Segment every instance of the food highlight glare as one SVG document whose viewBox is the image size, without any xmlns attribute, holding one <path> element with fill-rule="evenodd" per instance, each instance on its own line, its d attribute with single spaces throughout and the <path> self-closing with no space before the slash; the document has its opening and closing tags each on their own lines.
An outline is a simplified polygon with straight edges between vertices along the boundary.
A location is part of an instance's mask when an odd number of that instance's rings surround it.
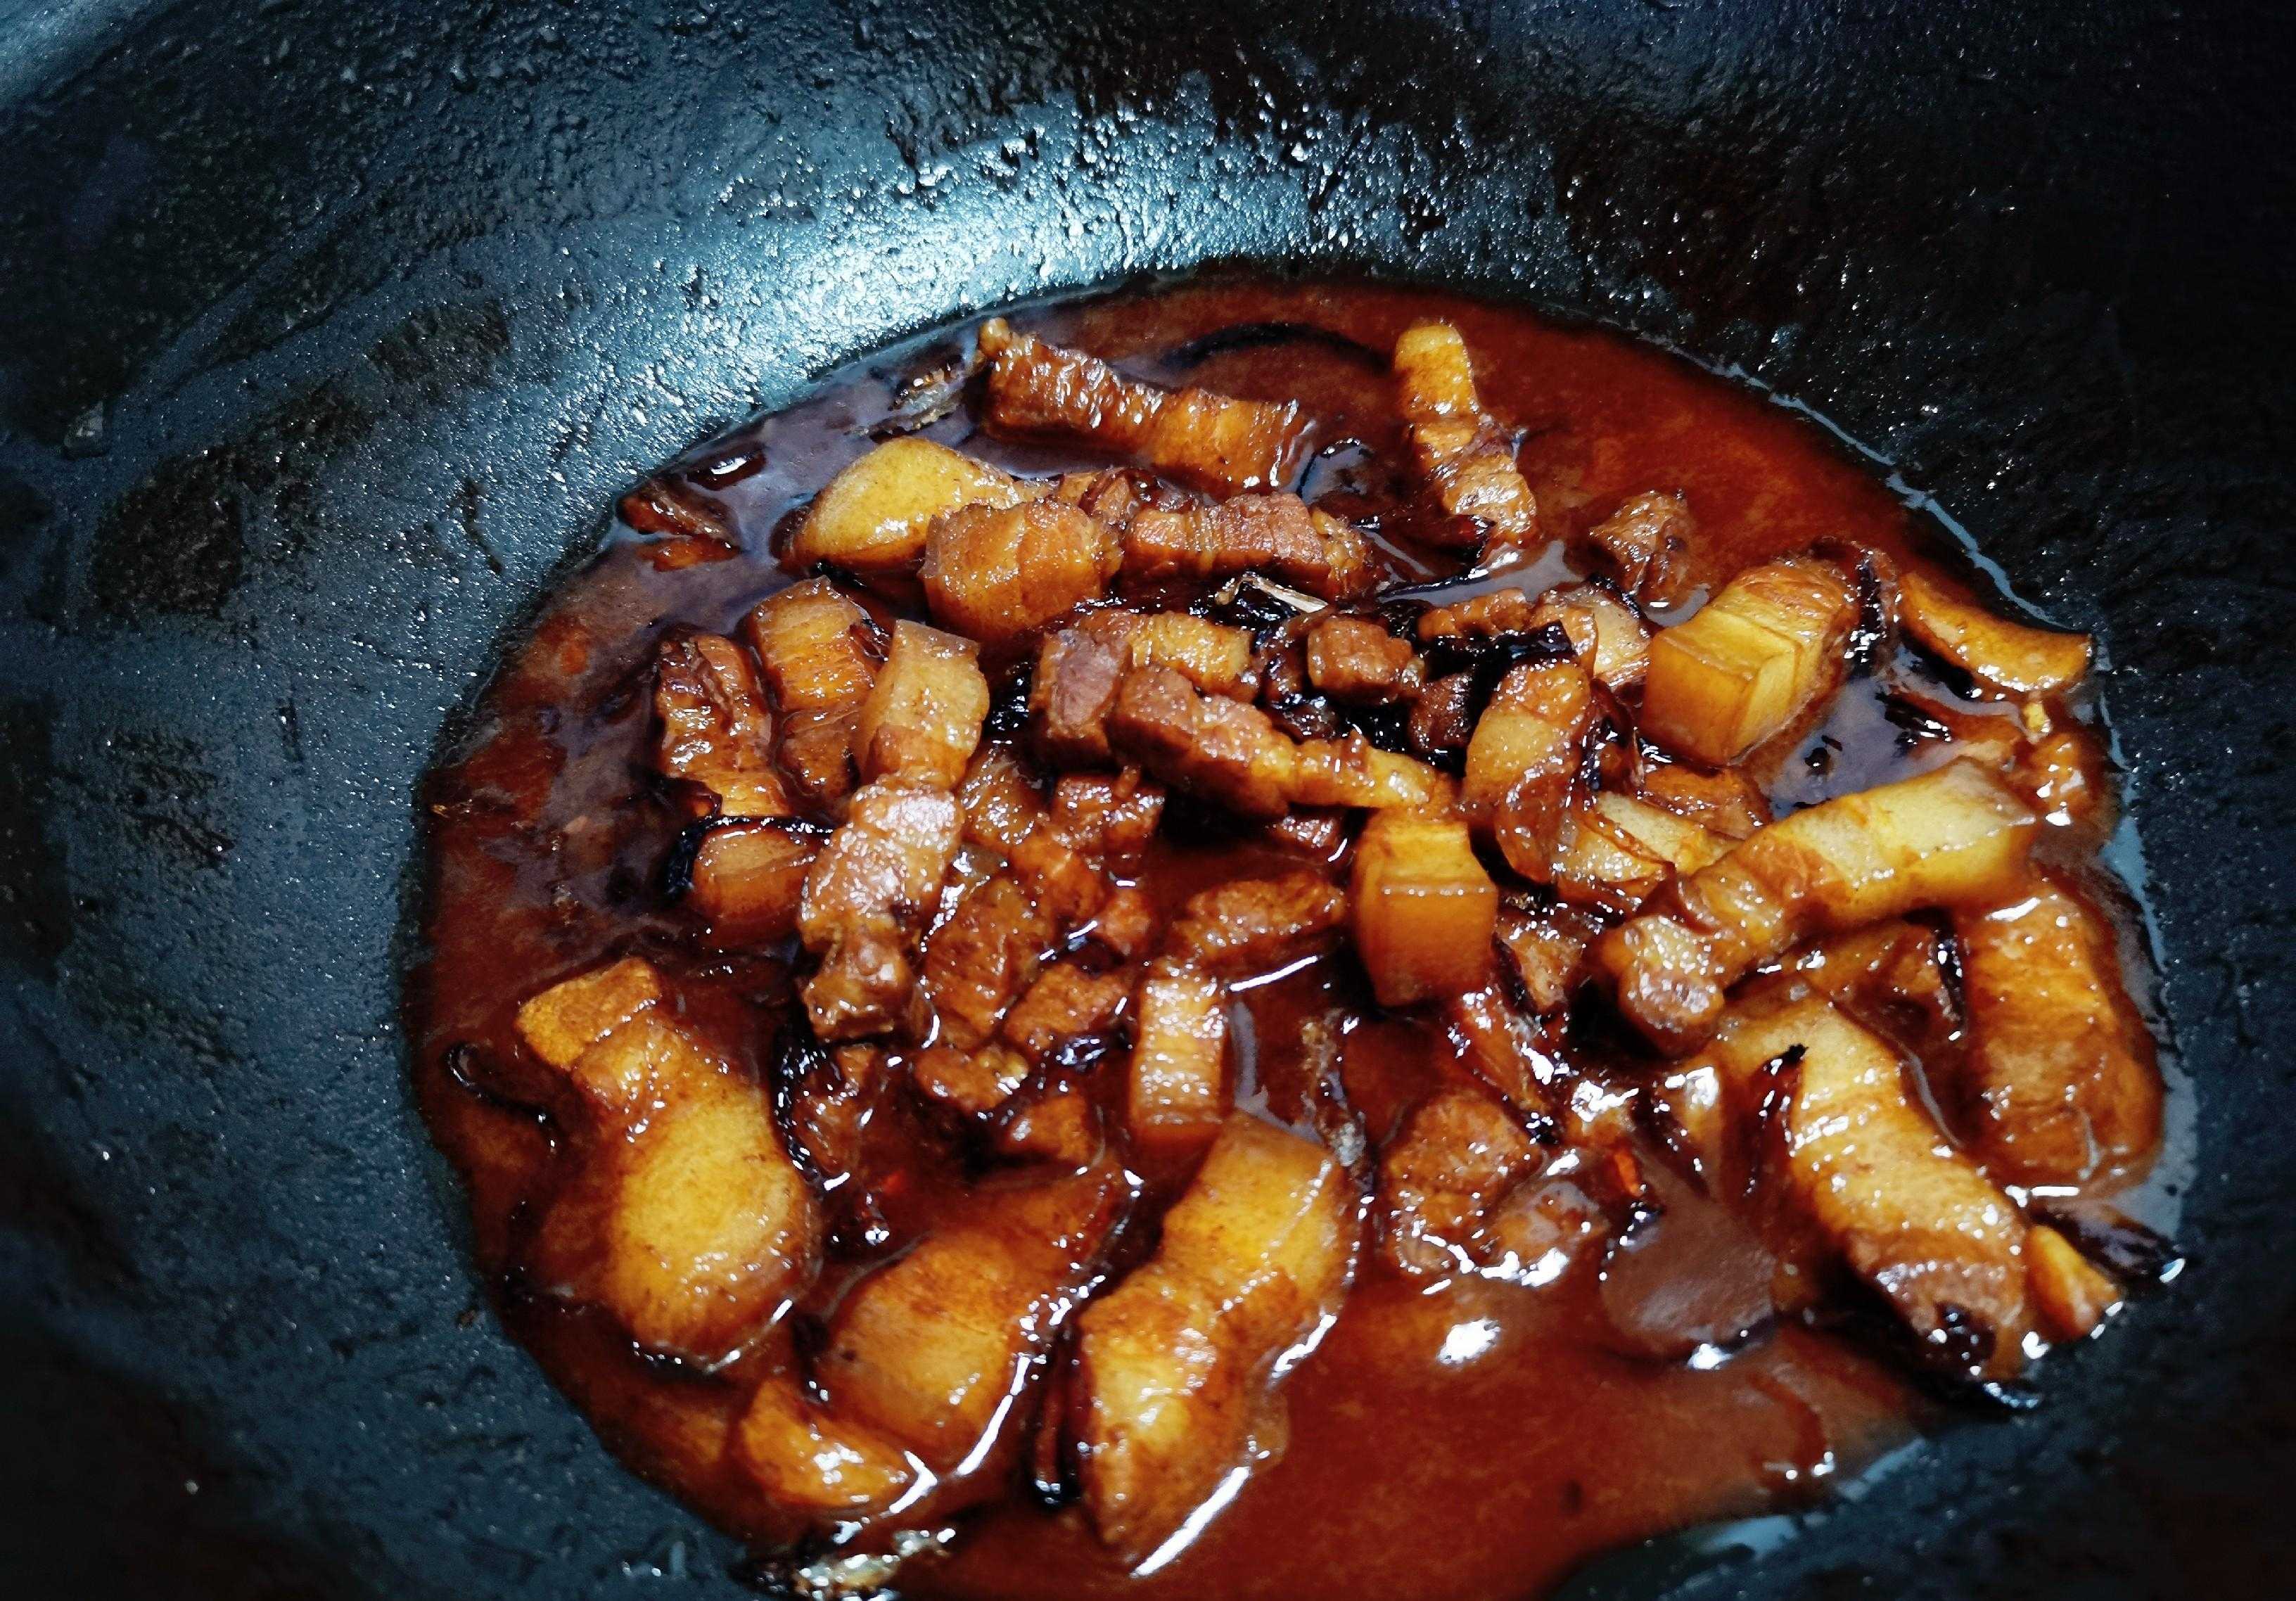
<svg viewBox="0 0 2296 1601">
<path fill-rule="evenodd" d="M 768 1549 L 800 1590 L 1088 1595 L 1165 1581 L 1201 1595 L 1292 1515 L 1371 1522 L 1384 1495 L 1307 1459 L 1333 1442 L 1340 1379 L 1437 1307 L 1452 1312 L 1393 1406 L 1448 1418 L 1488 1373 L 1523 1389 L 1601 1351 L 1606 1384 L 1718 1398 L 1783 1364 L 1846 1431 L 1909 1404 L 1893 1370 L 1962 1394 L 2025 1395 L 2047 1350 L 2092 1334 L 2141 1284 L 2127 1242 L 2148 1237 L 2106 1199 L 2141 1183 L 2161 1140 L 2163 1087 L 2095 861 L 2112 800 L 2084 683 L 2089 641 L 2002 618 L 1906 541 L 1819 526 L 1786 539 L 1692 472 L 1622 483 L 1600 436 L 1571 456 L 1569 410 L 1513 416 L 1495 395 L 1538 394 L 1457 322 L 1388 295 L 1286 365 L 1254 356 L 1299 332 L 1197 341 L 1247 394 L 1166 367 L 1167 384 L 996 317 L 932 378 L 943 402 L 782 480 L 790 502 L 766 551 L 734 490 L 776 446 L 698 458 L 633 492 L 603 573 L 545 617 L 464 751 L 433 777 L 432 960 L 418 979 L 426 1112 L 472 1179 L 481 1252 L 504 1273 L 518 1327 L 636 1462 Z M 1721 1466 L 1553 1545 L 1537 1575 L 1611 1540 L 1752 1503 L 1752 1471 Z M 1816 803 L 1779 809 L 1787 771 L 1831 775 Z M 1525 1508 L 1458 1559 L 1504 1564 Z M 1488 1565 L 1428 1592 L 1505 1594 Z"/>
</svg>

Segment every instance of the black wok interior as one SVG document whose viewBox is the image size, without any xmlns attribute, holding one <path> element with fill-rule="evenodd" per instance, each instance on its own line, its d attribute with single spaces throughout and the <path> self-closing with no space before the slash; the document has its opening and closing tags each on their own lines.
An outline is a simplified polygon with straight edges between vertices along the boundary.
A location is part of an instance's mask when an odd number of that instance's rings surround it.
<svg viewBox="0 0 2296 1601">
<path fill-rule="evenodd" d="M 2296 1064 L 2277 1030 L 2296 1016 L 2296 811 L 2286 799 L 2296 748 L 2296 388 L 2287 260 L 2296 236 L 2295 54 L 2276 7 L 1770 3 L 1194 5 L 455 4 L 0 3 L 0 1568 L 12 1595 L 292 1597 L 742 1594 L 732 1544 L 620 1470 L 492 1318 L 458 1233 L 463 1208 L 411 1107 L 398 1014 L 417 774 L 549 577 L 588 547 L 615 493 L 646 466 L 857 352 L 980 307 L 1235 259 L 1469 285 L 1625 326 L 1806 402 L 1877 451 L 2066 625 L 2099 629 L 2161 953 L 2171 1023 L 2200 1107 L 2181 1283 L 2053 1372 L 2040 1409 L 1959 1424 L 1784 1539 L 1778 1523 L 1620 1555 L 1578 1581 L 1586 1597 L 2284 1595 L 2282 1477 L 2296 1461 L 2287 1214 L 2296 1201 Z"/>
</svg>

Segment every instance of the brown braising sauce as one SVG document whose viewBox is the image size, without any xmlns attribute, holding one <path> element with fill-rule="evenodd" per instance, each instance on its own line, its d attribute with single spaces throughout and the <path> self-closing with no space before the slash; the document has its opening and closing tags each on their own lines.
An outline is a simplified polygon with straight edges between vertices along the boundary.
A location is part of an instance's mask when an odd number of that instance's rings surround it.
<svg viewBox="0 0 2296 1601">
<path fill-rule="evenodd" d="M 1831 1293 L 1796 1305 L 1776 1285 L 1802 1260 L 1742 1196 L 1706 1194 L 1664 1118 L 1637 1098 L 1667 1065 L 1593 989 L 1545 1036 L 1637 1178 L 1625 1203 L 1603 1154 L 1554 1145 L 1540 1178 L 1550 1249 L 1481 1270 L 1406 1277 L 1375 1242 L 1378 1157 L 1416 1106 L 1460 1076 L 1463 1047 L 1438 1007 L 1380 1007 L 1347 944 L 1231 989 L 1226 1049 L 1236 1107 L 1344 1150 L 1365 1237 L 1338 1317 L 1287 1378 L 1218 1499 L 1144 1560 L 1120 1560 L 1074 1499 L 1074 1464 L 1049 1437 L 1068 1428 L 1073 1316 L 1037 1359 L 989 1445 L 906 1512 L 846 1520 L 775 1505 L 731 1446 L 751 1395 L 775 1371 L 812 1359 L 850 1288 L 980 1204 L 1027 1167 L 906 1089 L 898 1050 L 863 1129 L 869 1205 L 830 1190 L 821 1262 L 774 1329 L 707 1363 L 645 1351 L 609 1311 L 569 1294 L 565 1229 L 540 1270 L 537 1240 L 588 1159 L 577 1096 L 521 1039 L 515 1015 L 538 991 L 632 954 L 654 965 L 676 1014 L 744 1077 L 780 1094 L 806 959 L 792 939 L 747 946 L 713 939 L 679 892 L 693 844 L 693 809 L 656 770 L 655 652 L 682 629 L 740 637 L 743 617 L 796 577 L 781 562 L 795 518 L 826 481 L 882 439 L 914 432 L 1033 480 L 1110 463 L 1103 452 L 991 439 L 952 365 L 972 349 L 969 328 L 834 374 L 808 401 L 696 448 L 631 500 L 603 551 L 553 596 L 486 692 L 470 731 L 426 782 L 428 951 L 410 983 L 416 1082 L 429 1126 L 467 1178 L 478 1252 L 507 1322 L 623 1458 L 796 1572 L 927 1529 L 940 1545 L 891 1580 L 904 1596 L 984 1597 L 1513 1597 L 1540 1593 L 1595 1552 L 1697 1522 L 1802 1504 L 1917 1429 L 1934 1394 L 1875 1296 Z M 1594 575 L 1583 536 L 1633 495 L 1677 491 L 1695 517 L 1680 604 L 1650 610 L 1653 624 L 1678 622 L 1742 570 L 1796 552 L 1856 549 L 1966 594 L 1988 587 L 1865 469 L 1788 410 L 1620 336 L 1421 290 L 1229 279 L 1022 314 L 1020 326 L 1155 382 L 1300 406 L 1315 431 L 1291 488 L 1363 530 L 1388 585 L 1429 602 Z M 1413 542 L 1414 483 L 1389 357 L 1405 329 L 1433 318 L 1464 334 L 1485 409 L 1512 430 L 1543 538 L 1525 564 L 1443 587 L 1474 555 Z M 2021 708 L 1891 636 L 1816 716 L 1760 748 L 1748 764 L 1777 813 L 1941 768 L 1978 728 L 2030 739 Z M 1167 925 L 1201 889 L 1305 866 L 1344 885 L 1354 815 L 1324 864 L 1177 799 L 1134 879 Z M 1102 1292 L 1146 1260 L 1202 1153 L 1131 1150 L 1124 1136 L 1122 1039 L 1070 1062 L 1133 1188 L 1086 1289 Z M 2081 1185 L 2017 1188 L 2081 1241 L 2112 1235 L 2152 1161 L 2150 1145 Z M 2095 858 L 2112 823 L 2108 796 L 2041 844 L 2054 881 L 2110 913 L 2122 898 Z M 1974 1140 L 1964 1008 L 1922 1057 L 1922 1093 L 1956 1139 Z M 913 579 L 847 584 L 882 624 L 925 615 Z M 989 735 L 1026 742 L 1004 702 L 1022 647 L 983 653 L 999 702 Z M 2061 695 L 2050 713 L 2102 782 L 2093 710 Z"/>
</svg>

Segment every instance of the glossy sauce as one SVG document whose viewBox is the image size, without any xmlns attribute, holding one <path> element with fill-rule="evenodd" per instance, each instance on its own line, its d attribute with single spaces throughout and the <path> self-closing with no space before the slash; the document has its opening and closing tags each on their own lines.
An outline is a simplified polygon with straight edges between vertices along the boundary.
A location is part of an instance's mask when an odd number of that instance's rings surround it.
<svg viewBox="0 0 2296 1601">
<path fill-rule="evenodd" d="M 1808 1498 L 1917 1428 L 1927 1407 L 1900 1367 L 1854 1339 L 1784 1320 L 1731 1347 L 1741 1308 L 1767 1295 L 1770 1261 L 1747 1226 L 1672 1178 L 1653 1154 L 1664 1211 L 1621 1244 L 1602 1227 L 1520 1283 L 1458 1278 L 1431 1291 L 1367 1255 L 1339 1322 L 1284 1386 L 1284 1437 L 1194 1537 L 1138 1575 L 1121 1572 L 1073 1508 L 1050 1510 L 1029 1490 L 1024 1450 L 1004 1452 L 947 1515 L 953 1550 L 902 1573 L 903 1594 L 960 1597 L 1507 1597 L 1540 1592 L 1597 1550 L 1708 1518 L 1755 1513 Z M 832 377 L 810 401 L 701 447 L 673 467 L 739 532 L 742 554 L 686 563 L 692 549 L 619 526 L 602 554 L 554 596 L 485 695 L 469 733 L 429 781 L 429 952 L 410 989 L 420 1099 L 435 1134 L 468 1177 L 478 1250 L 511 1326 L 627 1460 L 762 1546 L 792 1532 L 724 1460 L 725 1436 L 748 1394 L 742 1363 L 707 1375 L 642 1356 L 607 1318 L 528 1293 L 519 1267 L 536 1219 L 564 1178 L 561 1089 L 523 1057 L 510 1025 L 517 1006 L 552 982 L 634 949 L 660 964 L 685 1007 L 745 1070 L 763 1073 L 792 987 L 786 953 L 713 953 L 661 886 L 684 817 L 649 778 L 653 645 L 673 626 L 725 631 L 788 578 L 774 562 L 775 530 L 881 428 L 961 339 L 910 346 Z M 1408 493 L 1386 354 L 1404 326 L 1431 315 L 1453 320 L 1475 352 L 1485 406 L 1524 431 L 1520 460 L 1549 527 L 1578 534 L 1625 496 L 1657 487 L 1683 490 L 1697 515 L 1696 576 L 1710 587 L 1747 563 L 1840 538 L 1906 562 L 1965 563 L 1807 421 L 1645 346 L 1513 309 L 1423 291 L 1243 280 L 1049 309 L 1022 320 L 1141 375 L 1269 399 L 1299 398 L 1324 424 L 1301 492 L 1358 522 L 1375 523 Z M 1303 1129 L 1333 1073 L 1375 1143 L 1437 1078 L 1451 1049 L 1436 1023 L 1376 1015 L 1342 953 L 1237 994 L 1238 1102 Z M 1887 697 L 1906 689 L 1969 717 L 1998 716 L 1901 654 L 1877 675 L 1852 679 L 1822 724 L 1763 758 L 1778 811 L 1936 766 L 1943 745 L 1908 739 Z M 908 1175 L 885 1201 L 891 1244 L 824 1274 L 799 1316 L 824 1316 L 855 1274 L 965 1207 L 980 1171 L 898 1097 L 870 1134 Z M 1298 858 L 1168 828 L 1143 879 L 1169 913 L 1202 883 Z M 977 438 L 962 406 L 922 431 L 1024 473 L 1100 464 L 1101 458 Z M 1573 1036 L 1581 1066 L 1630 1082 L 1636 1064 L 1599 1028 Z M 2116 890 L 2087 866 L 2102 835 L 2087 828 L 2052 850 L 2116 907 Z M 1386 541 L 1398 578 L 1438 579 L 1455 562 Z M 1536 590 L 1569 575 L 1554 554 L 1500 579 Z M 1187 1175 L 1149 1171 L 1151 1200 L 1169 1199 Z M 1309 1061 L 1323 1022 L 1343 1044 Z"/>
</svg>

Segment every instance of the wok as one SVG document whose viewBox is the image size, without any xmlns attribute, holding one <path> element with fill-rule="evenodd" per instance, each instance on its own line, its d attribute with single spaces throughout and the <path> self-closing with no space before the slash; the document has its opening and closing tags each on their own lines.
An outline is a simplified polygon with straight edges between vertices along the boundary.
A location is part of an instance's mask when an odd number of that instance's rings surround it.
<svg viewBox="0 0 2296 1601">
<path fill-rule="evenodd" d="M 2052 1371 L 2038 1412 L 1954 1425 L 1824 1511 L 1627 1553 L 1580 1578 L 1586 1596 L 2278 1596 L 2292 1543 L 2276 1491 L 2296 1458 L 2287 1215 L 2296 1196 L 2296 1068 L 2278 1031 L 2296 1014 L 2291 528 L 2296 521 L 2292 51 L 2274 6 L 1701 4 L 317 4 L 5 0 L 0 35 L 0 1570 L 15 1597 L 736 1595 L 732 1546 L 620 1470 L 493 1320 L 460 1238 L 462 1201 L 411 1109 L 398 1019 L 416 775 L 548 579 L 588 546 L 615 492 L 650 463 L 888 338 L 1013 299 L 1239 258 L 1467 285 L 1616 324 L 1815 406 L 1960 518 L 2025 594 L 2104 639 L 2117 726 L 2175 1036 L 2199 1093 L 2182 1280 Z"/>
</svg>

